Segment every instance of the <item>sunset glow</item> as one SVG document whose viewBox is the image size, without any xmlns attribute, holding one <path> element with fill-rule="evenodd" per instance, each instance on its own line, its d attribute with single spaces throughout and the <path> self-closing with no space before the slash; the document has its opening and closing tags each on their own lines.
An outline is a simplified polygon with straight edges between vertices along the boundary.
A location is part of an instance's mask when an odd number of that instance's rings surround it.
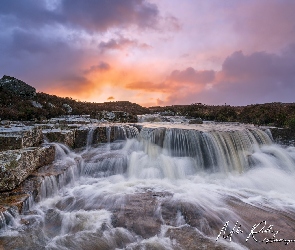
<svg viewBox="0 0 295 250">
<path fill-rule="evenodd" d="M 293 102 L 295 87 L 295 17 L 294 13 L 295 1 L 289 0 L 283 1 L 277 0 L 223 1 L 215 0 L 203 1 L 149 0 L 103 1 L 87 0 L 27 1 L 16 0 L 2 2 L 0 11 L 1 45 L 0 74 L 10 75 L 23 80 L 40 91 L 61 96 L 67 96 L 83 101 L 99 102 L 127 100 L 146 106 L 197 103 L 243 105 L 254 103 L 275 102 Z"/>
</svg>

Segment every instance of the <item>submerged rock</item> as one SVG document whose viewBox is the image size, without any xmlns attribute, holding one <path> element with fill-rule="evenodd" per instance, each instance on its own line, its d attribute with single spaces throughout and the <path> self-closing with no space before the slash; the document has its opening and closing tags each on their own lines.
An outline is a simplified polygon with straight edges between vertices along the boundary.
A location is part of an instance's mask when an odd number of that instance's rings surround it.
<svg viewBox="0 0 295 250">
<path fill-rule="evenodd" d="M 183 226 L 185 227 L 177 228 L 172 228 L 168 229 L 165 236 L 167 236 L 173 240 L 174 240 L 182 247 L 179 249 L 189 249 L 191 250 L 208 249 L 224 250 L 232 248 L 230 248 L 219 243 L 214 242 L 213 240 L 206 237 L 200 233 L 192 227 L 188 226 Z"/>
<path fill-rule="evenodd" d="M 162 223 L 161 214 L 157 211 L 158 201 L 159 197 L 169 197 L 173 195 L 169 193 L 151 192 L 147 192 L 145 193 L 140 193 L 132 195 L 127 195 L 124 200 L 124 206 L 121 210 L 113 212 L 112 223 L 114 227 L 123 227 L 137 234 L 144 238 L 149 238 L 160 233 Z"/>
</svg>

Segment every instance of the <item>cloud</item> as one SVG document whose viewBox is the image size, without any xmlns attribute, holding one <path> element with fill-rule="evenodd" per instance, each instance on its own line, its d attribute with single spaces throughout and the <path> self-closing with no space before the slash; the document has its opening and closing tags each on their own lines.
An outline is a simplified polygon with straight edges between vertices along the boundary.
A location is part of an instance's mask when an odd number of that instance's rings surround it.
<svg viewBox="0 0 295 250">
<path fill-rule="evenodd" d="M 112 96 L 111 96 L 106 99 L 108 100 L 112 100 L 116 99 Z"/>
<path fill-rule="evenodd" d="M 126 84 L 125 87 L 128 89 L 136 90 L 140 90 L 152 92 L 161 92 L 165 93 L 166 92 L 170 93 L 173 88 L 173 84 L 169 84 L 168 82 L 156 83 L 155 83 L 148 81 L 136 81 L 138 82 L 134 82 Z"/>
<path fill-rule="evenodd" d="M 294 12 L 295 6 L 295 2 L 291 0 L 282 1 L 278 0 L 262 0 L 260 1 L 253 1 L 241 2 L 238 8 L 231 13 L 229 13 L 227 18 L 230 18 L 233 30 L 246 46 L 259 50 L 263 49 L 270 50 L 280 48 L 280 49 L 288 45 L 291 41 L 295 42 L 295 17 Z"/>
<path fill-rule="evenodd" d="M 178 82 L 183 83 L 187 82 L 188 83 L 200 84 L 209 83 L 213 81 L 215 77 L 215 72 L 212 70 L 208 70 L 198 71 L 194 69 L 191 67 L 190 67 L 185 70 L 182 71 L 176 70 L 173 71 L 168 78 L 168 80 Z"/>
<path fill-rule="evenodd" d="M 156 5 L 143 0 L 130 0 L 126 1 L 116 0 L 111 1 L 105 0 L 87 0 L 83 1 L 77 0 L 61 0 L 53 8 L 46 3 L 46 1 L 39 1 L 27 0 L 25 1 L 19 0 L 1 2 L 0 17 L 1 19 L 10 20 L 24 28 L 39 28 L 45 25 L 57 25 L 57 24 L 77 29 L 82 29 L 88 32 L 101 32 L 116 27 L 125 28 L 131 25 L 140 28 L 156 28 L 158 23 L 159 15 L 159 11 Z"/>
<path fill-rule="evenodd" d="M 66 43 L 59 39 L 52 37 L 41 36 L 34 32 L 28 31 L 21 29 L 15 29 L 12 33 L 9 41 L 5 44 L 2 43 L 2 46 L 7 46 L 8 51 L 10 56 L 13 55 L 18 56 L 23 53 L 30 54 L 32 57 L 35 54 L 43 54 L 54 53 L 59 50 L 60 51 L 65 50 L 69 47 Z"/>
<path fill-rule="evenodd" d="M 107 71 L 111 69 L 111 67 L 108 63 L 101 61 L 98 65 L 94 65 L 92 66 L 88 69 L 83 72 L 86 74 L 88 74 L 94 72 L 102 72 Z"/>
<path fill-rule="evenodd" d="M 124 98 L 133 98 L 142 103 L 148 93 L 152 97 L 154 103 L 162 104 L 202 102 L 210 104 L 243 104 L 276 101 L 294 101 L 292 95 L 294 91 L 295 45 L 295 28 L 294 1 L 265 0 L 231 1 L 226 3 L 217 0 L 207 1 L 201 4 L 193 1 L 185 1 L 180 9 L 177 1 L 123 0 L 59 0 L 55 1 L 43 0 L 14 0 L 1 2 L 0 15 L 0 73 L 15 76 L 27 82 L 39 90 L 57 94 L 70 95 L 74 94 L 79 98 L 93 93 L 93 101 L 101 94 L 105 100 L 113 95 L 120 99 L 119 91 L 124 92 Z M 102 94 L 104 88 L 110 91 Z M 291 44 L 282 51 L 287 44 Z"/>
<path fill-rule="evenodd" d="M 130 47 L 134 48 L 147 49 L 151 48 L 151 46 L 145 43 L 141 43 L 136 40 L 132 40 L 127 38 L 121 37 L 118 39 L 112 39 L 106 42 L 100 42 L 99 45 L 101 52 L 103 52 L 107 50 L 123 50 Z"/>
<path fill-rule="evenodd" d="M 27 82 L 37 88 L 38 91 L 46 91 L 56 94 L 65 94 L 68 87 L 68 95 L 73 93 L 70 82 L 79 90 L 75 95 L 88 95 L 89 91 L 86 87 L 93 86 L 92 82 L 96 84 L 95 89 L 99 90 L 102 85 L 113 84 L 114 78 L 126 70 L 121 64 L 120 59 L 107 54 L 103 55 L 97 48 L 98 44 L 101 50 L 122 50 L 132 48 L 144 50 L 152 47 L 134 38 L 127 38 L 125 34 L 132 35 L 135 31 L 143 32 L 151 29 L 157 33 L 162 28 L 163 18 L 156 4 L 152 4 L 147 0 L 103 0 L 99 1 L 95 0 L 64 0 L 52 1 L 42 0 L 38 1 L 30 0 L 14 0 L 1 2 L 0 15 L 0 45 L 0 73 L 14 76 Z M 174 26 L 178 20 L 172 17 L 163 23 L 172 22 Z M 94 72 L 105 72 L 104 76 L 96 77 Z M 101 41 L 106 37 L 115 37 L 116 39 Z M 109 72 L 110 80 L 106 79 Z M 118 30 L 124 35 L 118 35 Z M 106 62 L 111 62 L 112 67 Z M 78 76 L 80 71 L 83 76 Z"/>
<path fill-rule="evenodd" d="M 189 95 L 185 98 L 192 100 L 200 100 L 211 103 L 218 104 L 228 103 L 234 105 L 245 105 L 253 103 L 278 102 L 294 102 L 295 80 L 295 44 L 291 44 L 279 54 L 275 54 L 264 52 L 255 52 L 246 56 L 242 51 L 237 51 L 228 57 L 226 59 L 223 63 L 221 71 L 217 72 L 217 76 L 212 88 L 206 89 L 196 96 Z"/>
<path fill-rule="evenodd" d="M 24 28 L 28 30 L 33 29 L 38 29 L 45 25 L 51 25 L 62 21 L 61 15 L 55 12 L 51 11 L 47 9 L 45 1 L 40 1 L 28 0 L 24 1 L 20 0 L 16 0 L 12 1 L 5 1 L 1 3 L 0 14 L 0 21 L 3 23 L 7 23 L 10 27 L 12 26 L 22 28 Z"/>
<path fill-rule="evenodd" d="M 175 98 L 176 92 L 179 96 L 181 92 L 184 96 L 186 92 L 195 91 L 199 90 L 206 87 L 206 84 L 213 82 L 215 78 L 215 71 L 211 70 L 198 71 L 190 67 L 184 70 L 176 70 L 172 71 L 170 75 L 163 81 L 159 83 L 155 83 L 150 81 L 139 81 L 130 83 L 125 85 L 126 88 L 131 89 L 146 91 L 153 92 L 159 92 L 172 94 Z"/>
<path fill-rule="evenodd" d="M 207 70 L 199 71 L 191 67 L 184 70 L 173 70 L 163 83 L 144 82 L 134 82 L 126 85 L 127 88 L 150 92 L 161 92 L 166 94 L 166 99 L 156 102 L 159 104 L 187 104 L 199 102 L 207 104 L 218 104 L 245 105 L 253 103 L 278 102 L 294 102 L 295 82 L 295 44 L 291 44 L 279 54 L 268 53 L 263 51 L 249 54 L 245 54 L 241 51 L 236 51 L 226 58 L 223 63 L 220 71 Z"/>
<path fill-rule="evenodd" d="M 154 28 L 157 24 L 159 15 L 159 11 L 156 5 L 143 0 L 130 0 L 126 1 L 116 0 L 111 1 L 107 0 L 89 0 L 85 1 L 75 0 L 63 0 L 60 9 L 66 19 L 65 21 L 70 25 L 77 26 L 90 31 L 104 31 L 113 27 L 119 27 L 123 28 L 127 26 L 132 25 L 142 28 Z"/>
<path fill-rule="evenodd" d="M 204 92 L 206 98 L 214 99 L 216 102 L 221 103 L 227 102 L 236 105 L 243 104 L 271 102 L 277 101 L 292 102 L 294 101 L 295 82 L 295 45 L 293 44 L 285 49 L 281 54 L 275 54 L 264 52 L 256 52 L 245 56 L 242 51 L 238 51 L 227 57 L 222 66 L 222 70 L 218 74 L 217 79 L 212 88 Z"/>
<path fill-rule="evenodd" d="M 16 28 L 7 39 L 0 36 L 1 47 L 0 48 L 1 57 L 0 62 L 0 73 L 13 76 L 23 80 L 32 86 L 36 87 L 37 91 L 42 91 L 57 94 L 67 95 L 68 96 L 73 94 L 77 95 L 78 91 L 82 98 L 89 95 L 89 87 L 93 86 L 90 80 L 83 76 L 77 75 L 77 72 L 81 72 L 80 67 L 88 58 L 88 54 L 87 50 L 81 51 L 77 49 L 69 43 L 58 37 L 47 35 L 39 35 L 38 31 L 26 30 Z M 98 65 L 102 68 L 108 65 Z"/>
<path fill-rule="evenodd" d="M 82 86 L 80 85 L 86 85 L 90 83 L 90 81 L 86 78 L 82 76 L 72 74 L 74 75 L 63 76 L 61 79 L 61 80 L 63 83 L 62 87 L 63 86 L 65 88 L 75 88 L 75 91 L 80 90 L 78 89 Z"/>
</svg>

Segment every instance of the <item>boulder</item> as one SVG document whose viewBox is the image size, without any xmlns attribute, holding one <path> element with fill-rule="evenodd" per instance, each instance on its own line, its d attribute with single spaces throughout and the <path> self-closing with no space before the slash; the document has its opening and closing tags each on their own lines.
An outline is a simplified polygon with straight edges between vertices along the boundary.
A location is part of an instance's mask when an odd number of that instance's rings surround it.
<svg viewBox="0 0 295 250">
<path fill-rule="evenodd" d="M 11 190 L 18 186 L 22 182 L 36 169 L 42 166 L 47 165 L 53 162 L 55 158 L 55 146 L 44 146 L 42 147 L 34 147 L 23 149 L 17 150 L 13 150 L 5 151 L 0 153 L 0 192 Z"/>
</svg>

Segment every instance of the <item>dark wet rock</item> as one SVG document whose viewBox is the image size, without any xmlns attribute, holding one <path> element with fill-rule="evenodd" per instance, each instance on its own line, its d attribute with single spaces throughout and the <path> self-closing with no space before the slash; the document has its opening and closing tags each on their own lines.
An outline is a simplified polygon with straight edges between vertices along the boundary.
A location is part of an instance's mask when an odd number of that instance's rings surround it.
<svg viewBox="0 0 295 250">
<path fill-rule="evenodd" d="M 50 142 L 56 142 L 64 144 L 72 148 L 74 148 L 75 140 L 75 134 L 76 130 L 69 130 L 53 129 L 49 129 L 47 130 L 43 130 L 43 134 L 49 141 Z"/>
<path fill-rule="evenodd" d="M 55 148 L 52 146 L 44 146 L 42 147 L 34 147 L 18 150 L 13 150 L 5 151 L 0 153 L 0 191 L 5 191 L 12 190 L 28 177 L 33 171 L 39 167 L 49 164 L 54 161 L 55 155 Z"/>
<path fill-rule="evenodd" d="M 7 128 L 4 127 L 0 127 L 0 151 L 18 149 L 29 147 L 34 147 L 38 146 L 43 142 L 43 138 L 42 131 L 40 128 L 31 126 L 22 126 L 24 127 L 16 126 L 11 126 Z"/>
<path fill-rule="evenodd" d="M 195 118 L 197 119 L 193 119 L 189 120 L 189 124 L 203 124 L 203 122 L 201 118 Z"/>
<path fill-rule="evenodd" d="M 16 79 L 16 78 L 4 75 L 0 80 L 0 87 L 13 93 L 18 96 L 20 96 L 27 99 L 33 99 L 36 95 L 36 89 L 33 87 L 20 80 Z"/>
<path fill-rule="evenodd" d="M 89 130 L 89 128 L 85 127 L 83 127 L 78 129 L 77 128 L 76 133 L 74 145 L 75 148 L 81 148 L 86 146 L 87 142 L 87 138 Z"/>
<path fill-rule="evenodd" d="M 97 127 L 90 128 L 92 127 L 81 127 L 78 129 L 76 131 L 75 144 L 74 142 L 75 148 L 78 148 L 85 147 L 87 143 L 87 138 L 90 131 L 92 128 L 93 132 L 92 141 L 91 140 L 90 145 L 101 143 L 104 143 L 108 142 L 107 133 L 107 127 L 105 126 L 97 126 Z M 114 139 L 113 133 L 110 133 L 110 141 L 113 141 Z"/>
<path fill-rule="evenodd" d="M 143 125 L 134 123 L 130 124 L 129 125 L 134 127 L 138 129 L 139 133 L 143 127 Z"/>
<path fill-rule="evenodd" d="M 275 143 L 287 146 L 295 146 L 295 130 L 294 130 L 287 128 L 279 128 L 271 127 L 269 129 L 272 135 L 273 139 Z"/>
<path fill-rule="evenodd" d="M 92 129 L 92 139 L 89 145 L 93 145 L 97 144 L 102 143 L 112 142 L 116 140 L 124 140 L 128 138 L 135 138 L 138 133 L 138 131 L 134 126 L 122 124 L 118 125 L 119 124 L 111 124 L 107 125 L 103 124 L 100 124 L 100 125 L 89 127 L 84 126 L 77 129 L 75 134 L 75 138 L 74 147 L 77 148 L 85 147 L 87 144 L 88 136 Z"/>
<path fill-rule="evenodd" d="M 93 132 L 93 140 L 91 144 L 105 143 L 108 142 L 108 138 L 107 133 L 108 135 L 108 130 L 109 128 L 105 126 L 101 127 L 96 127 Z M 114 141 L 114 134 L 111 130 L 109 134 L 110 136 L 109 140 L 112 141 Z"/>
</svg>

